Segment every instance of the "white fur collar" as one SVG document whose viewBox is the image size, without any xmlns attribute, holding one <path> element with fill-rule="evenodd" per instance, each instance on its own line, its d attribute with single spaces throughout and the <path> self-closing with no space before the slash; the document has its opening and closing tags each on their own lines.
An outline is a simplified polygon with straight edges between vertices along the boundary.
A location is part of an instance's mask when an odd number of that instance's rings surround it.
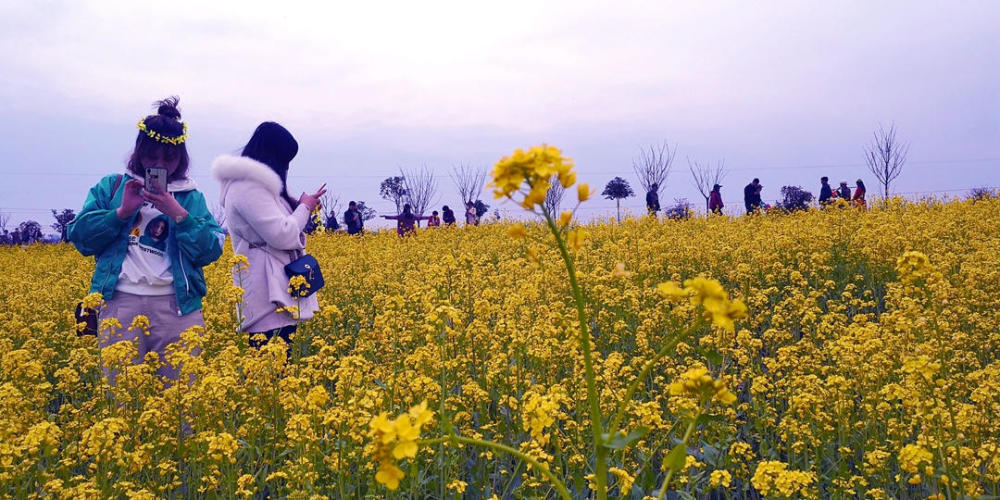
<svg viewBox="0 0 1000 500">
<path fill-rule="evenodd" d="M 247 180 L 261 184 L 274 194 L 279 194 L 282 189 L 282 183 L 280 177 L 267 165 L 247 157 L 227 155 L 222 155 L 214 160 L 211 169 L 213 178 L 224 185 L 234 181 Z"/>
</svg>

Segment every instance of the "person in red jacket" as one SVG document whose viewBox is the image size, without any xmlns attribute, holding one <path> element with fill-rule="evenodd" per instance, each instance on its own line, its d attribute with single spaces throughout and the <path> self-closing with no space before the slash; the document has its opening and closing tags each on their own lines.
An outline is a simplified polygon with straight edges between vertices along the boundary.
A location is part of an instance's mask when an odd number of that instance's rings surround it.
<svg viewBox="0 0 1000 500">
<path fill-rule="evenodd" d="M 862 180 L 858 178 L 857 183 L 854 195 L 852 199 L 854 206 L 862 210 L 866 210 L 866 202 L 865 198 L 866 190 L 865 186 Z"/>
<path fill-rule="evenodd" d="M 709 208 L 710 212 L 721 215 L 724 207 L 720 190 L 722 185 L 715 184 L 710 194 L 709 204 Z"/>
</svg>

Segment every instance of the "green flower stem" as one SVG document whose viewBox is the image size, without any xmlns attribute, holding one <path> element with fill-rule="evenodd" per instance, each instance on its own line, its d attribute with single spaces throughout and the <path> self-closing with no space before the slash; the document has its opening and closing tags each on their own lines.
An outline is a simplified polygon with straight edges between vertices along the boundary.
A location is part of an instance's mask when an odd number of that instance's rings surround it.
<svg viewBox="0 0 1000 500">
<path fill-rule="evenodd" d="M 684 335 L 678 336 L 669 342 L 650 360 L 645 363 L 640 373 L 633 381 L 630 385 L 623 399 L 619 404 L 615 415 L 608 428 L 609 435 L 613 437 L 618 431 L 619 426 L 629 403 L 642 382 L 654 366 L 667 354 L 673 350 L 682 338 L 686 337 L 686 331 Z"/>
<path fill-rule="evenodd" d="M 694 418 L 692 418 L 687 427 L 681 442 L 679 445 L 686 448 L 687 445 L 695 427 L 698 419 L 701 415 L 701 410 Z M 670 468 L 658 495 L 658 500 L 664 500 L 667 488 L 673 476 L 674 472 L 673 468 Z"/>
<path fill-rule="evenodd" d="M 528 455 L 514 448 L 494 442 L 464 437 L 452 434 L 454 435 L 446 437 L 417 441 L 420 446 L 431 446 L 448 442 L 465 444 L 475 446 L 485 447 L 496 451 L 510 454 L 531 465 L 533 469 L 539 471 L 556 489 L 563 500 L 571 500 L 571 497 L 564 483 L 557 478 L 551 471 L 547 465 L 540 462 Z"/>
<path fill-rule="evenodd" d="M 603 446 L 602 416 L 597 395 L 593 363 L 582 293 L 578 283 L 574 264 L 561 233 L 546 208 L 543 212 L 546 221 L 555 238 L 559 250 L 567 268 L 572 291 L 576 304 L 580 333 L 580 345 L 583 352 L 588 397 L 595 455 L 595 476 L 596 492 L 598 500 L 607 500 L 607 459 L 608 449 Z"/>
</svg>

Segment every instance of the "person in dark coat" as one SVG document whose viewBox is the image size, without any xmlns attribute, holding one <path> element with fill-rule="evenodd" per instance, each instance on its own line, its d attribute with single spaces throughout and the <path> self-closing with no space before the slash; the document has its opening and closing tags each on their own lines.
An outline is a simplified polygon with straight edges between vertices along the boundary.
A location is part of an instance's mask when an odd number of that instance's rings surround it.
<svg viewBox="0 0 1000 500">
<path fill-rule="evenodd" d="M 456 222 L 455 215 L 452 209 L 451 209 L 446 204 L 442 209 L 443 223 L 446 225 L 453 226 Z"/>
<path fill-rule="evenodd" d="M 819 197 L 819 203 L 821 208 L 827 206 L 831 201 L 833 196 L 831 187 L 830 187 L 827 176 L 823 176 L 821 179 L 821 189 Z"/>
<path fill-rule="evenodd" d="M 851 201 L 851 191 L 846 181 L 841 181 L 839 187 L 837 191 L 837 196 L 842 199 L 846 201 Z"/>
<path fill-rule="evenodd" d="M 746 212 L 748 214 L 755 212 L 761 205 L 761 196 L 760 194 L 762 187 L 758 178 L 754 178 L 751 183 L 744 187 L 744 196 Z"/>
<path fill-rule="evenodd" d="M 721 215 L 723 213 L 722 210 L 724 206 L 721 195 L 721 185 L 715 184 L 710 194 L 709 204 L 709 208 L 710 212 Z"/>
<path fill-rule="evenodd" d="M 340 225 L 338 221 L 337 214 L 331 210 L 327 216 L 324 224 L 327 231 L 333 232 L 339 230 Z"/>
<path fill-rule="evenodd" d="M 344 220 L 348 234 L 359 234 L 363 232 L 363 219 L 355 201 L 350 201 L 348 209 L 344 212 Z"/>
<path fill-rule="evenodd" d="M 646 203 L 649 214 L 655 216 L 660 209 L 660 206 L 658 194 L 658 183 L 653 183 L 650 188 L 646 195 Z"/>
</svg>

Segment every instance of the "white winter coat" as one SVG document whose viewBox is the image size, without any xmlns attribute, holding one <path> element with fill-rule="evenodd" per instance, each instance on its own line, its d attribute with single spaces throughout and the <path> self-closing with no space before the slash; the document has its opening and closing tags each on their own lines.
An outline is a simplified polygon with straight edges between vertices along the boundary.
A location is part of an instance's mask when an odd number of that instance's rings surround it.
<svg viewBox="0 0 1000 500">
<path fill-rule="evenodd" d="M 297 321 L 286 313 L 276 313 L 275 308 L 296 305 L 288 291 L 288 277 L 283 269 L 285 265 L 305 253 L 305 236 L 303 232 L 310 215 L 306 206 L 300 205 L 293 211 L 281 195 L 282 182 L 279 176 L 266 165 L 246 157 L 222 155 L 213 162 L 212 175 L 222 185 L 221 200 L 225 216 L 224 227 L 228 230 L 235 254 L 246 255 L 250 269 L 240 272 L 234 271 L 234 284 L 244 289 L 242 308 L 244 319 L 241 330 L 256 333 L 293 324 Z M 310 319 L 318 308 L 317 294 L 298 300 L 299 320 Z"/>
</svg>

